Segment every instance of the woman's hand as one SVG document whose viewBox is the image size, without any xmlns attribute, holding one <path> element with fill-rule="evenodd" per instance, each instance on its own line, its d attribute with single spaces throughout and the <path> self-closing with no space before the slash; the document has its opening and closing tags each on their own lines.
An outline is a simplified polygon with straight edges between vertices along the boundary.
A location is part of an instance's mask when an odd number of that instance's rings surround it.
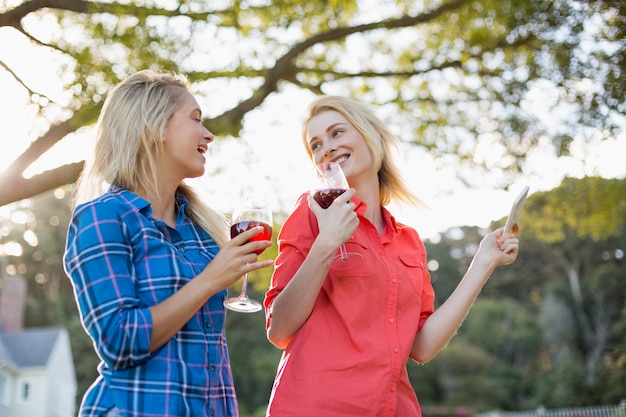
<svg viewBox="0 0 626 417">
<path fill-rule="evenodd" d="M 504 228 L 500 228 L 486 235 L 481 242 L 477 253 L 474 259 L 475 262 L 484 262 L 494 267 L 502 265 L 507 265 L 512 263 L 516 260 L 519 250 L 519 241 L 518 237 L 519 231 L 519 227 L 516 223 L 509 234 L 503 234 Z"/>
<path fill-rule="evenodd" d="M 216 292 L 229 287 L 246 273 L 262 268 L 273 265 L 273 259 L 268 260 L 258 261 L 256 251 L 270 247 L 272 243 L 266 240 L 256 241 L 248 241 L 253 237 L 264 231 L 262 226 L 257 226 L 238 235 L 227 242 L 220 250 L 216 256 L 207 266 L 201 275 L 205 276 L 212 281 Z"/>
<path fill-rule="evenodd" d="M 352 188 L 348 188 L 345 192 L 335 199 L 331 205 L 326 209 L 322 208 L 310 194 L 308 197 L 308 204 L 310 208 L 314 213 L 317 219 L 319 230 L 318 239 L 322 239 L 330 245 L 337 249 L 351 237 L 359 225 L 359 221 L 355 209 L 355 204 L 350 200 L 357 191 Z"/>
</svg>

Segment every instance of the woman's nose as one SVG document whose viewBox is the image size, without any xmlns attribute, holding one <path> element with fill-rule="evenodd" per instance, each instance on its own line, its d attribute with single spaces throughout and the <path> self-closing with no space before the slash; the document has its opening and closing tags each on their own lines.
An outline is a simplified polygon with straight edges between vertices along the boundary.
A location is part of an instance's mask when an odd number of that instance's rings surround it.
<svg viewBox="0 0 626 417">
<path fill-rule="evenodd" d="M 205 127 L 203 126 L 204 131 L 203 134 L 204 138 L 207 139 L 208 143 L 214 142 L 215 138 L 214 134 Z"/>
<path fill-rule="evenodd" d="M 329 156 L 334 152 L 336 151 L 336 146 L 329 144 L 327 146 L 326 144 L 323 150 L 323 155 L 325 156 Z"/>
</svg>

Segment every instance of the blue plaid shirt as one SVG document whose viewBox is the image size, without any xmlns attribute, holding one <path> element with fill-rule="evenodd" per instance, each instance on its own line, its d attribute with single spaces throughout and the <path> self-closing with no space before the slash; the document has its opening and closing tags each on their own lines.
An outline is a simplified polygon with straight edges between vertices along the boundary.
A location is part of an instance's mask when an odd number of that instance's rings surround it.
<svg viewBox="0 0 626 417">
<path fill-rule="evenodd" d="M 171 416 L 238 416 L 224 327 L 225 310 L 222 304 L 226 296 L 226 289 L 210 298 L 170 341 L 152 353 L 148 351 L 153 325 L 149 307 L 163 301 L 200 273 L 219 251 L 212 238 L 185 216 L 186 198 L 177 194 L 178 209 L 175 230 L 153 217 L 150 204 L 141 197 L 113 185 L 103 196 L 75 208 L 69 229 L 64 263 L 67 274 L 71 278 L 83 325 L 93 340 L 95 348 L 102 361 L 99 366 L 100 375 L 84 396 L 80 416 L 101 416 L 116 406 L 123 416 L 144 417 Z"/>
</svg>

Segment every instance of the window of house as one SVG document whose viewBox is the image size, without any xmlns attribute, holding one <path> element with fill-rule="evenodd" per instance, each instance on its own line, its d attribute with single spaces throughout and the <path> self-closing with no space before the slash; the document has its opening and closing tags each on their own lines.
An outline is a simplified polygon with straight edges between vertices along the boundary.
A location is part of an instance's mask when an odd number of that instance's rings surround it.
<svg viewBox="0 0 626 417">
<path fill-rule="evenodd" d="M 22 403 L 32 402 L 33 397 L 33 385 L 31 381 L 26 379 L 20 379 L 18 386 L 18 400 Z"/>
</svg>

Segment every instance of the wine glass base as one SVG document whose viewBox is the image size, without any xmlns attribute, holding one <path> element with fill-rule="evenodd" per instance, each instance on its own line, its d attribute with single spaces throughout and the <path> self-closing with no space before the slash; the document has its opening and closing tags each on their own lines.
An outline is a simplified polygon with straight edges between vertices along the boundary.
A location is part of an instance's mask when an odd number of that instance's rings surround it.
<svg viewBox="0 0 626 417">
<path fill-rule="evenodd" d="M 262 310 L 263 307 L 262 304 L 254 300 L 249 299 L 245 298 L 235 297 L 237 298 L 230 298 L 224 301 L 224 306 L 229 309 L 234 311 L 248 313 L 253 313 Z"/>
<path fill-rule="evenodd" d="M 339 254 L 332 258 L 331 263 L 331 267 L 334 269 L 338 269 L 340 270 L 349 268 L 354 266 L 354 262 L 356 262 L 363 258 L 363 254 L 350 252 L 343 254 Z"/>
</svg>

